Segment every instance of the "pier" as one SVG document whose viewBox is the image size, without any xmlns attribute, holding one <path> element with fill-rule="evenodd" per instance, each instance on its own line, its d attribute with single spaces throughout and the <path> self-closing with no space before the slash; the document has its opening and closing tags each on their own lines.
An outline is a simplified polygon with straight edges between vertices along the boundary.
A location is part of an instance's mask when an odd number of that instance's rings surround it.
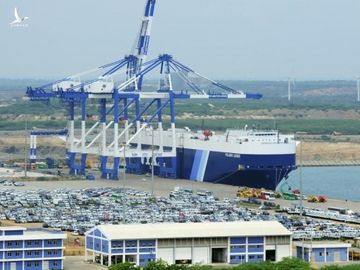
<svg viewBox="0 0 360 270">
<path fill-rule="evenodd" d="M 348 160 L 350 161 L 342 160 L 310 160 L 308 161 L 303 161 L 302 163 L 303 167 L 326 167 L 345 166 L 360 166 L 360 160 Z M 297 166 L 302 166 L 298 163 L 300 163 L 299 159 L 298 162 Z"/>
</svg>

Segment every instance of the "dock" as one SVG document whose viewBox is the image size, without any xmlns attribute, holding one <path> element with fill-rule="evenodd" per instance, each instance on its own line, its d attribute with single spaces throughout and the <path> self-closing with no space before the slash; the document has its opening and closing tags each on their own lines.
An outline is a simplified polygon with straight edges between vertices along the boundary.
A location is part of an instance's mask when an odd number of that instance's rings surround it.
<svg viewBox="0 0 360 270">
<path fill-rule="evenodd" d="M 311 160 L 309 161 L 303 161 L 302 163 L 303 167 L 327 167 L 346 166 L 360 166 L 360 160 L 352 160 L 348 161 L 344 160 Z M 299 161 L 298 159 L 298 163 L 297 166 L 300 166 Z"/>
</svg>

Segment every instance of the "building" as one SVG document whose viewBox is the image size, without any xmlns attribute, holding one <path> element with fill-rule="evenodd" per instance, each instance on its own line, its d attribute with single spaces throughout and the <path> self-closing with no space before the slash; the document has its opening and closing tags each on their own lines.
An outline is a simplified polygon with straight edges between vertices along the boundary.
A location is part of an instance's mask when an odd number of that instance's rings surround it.
<svg viewBox="0 0 360 270">
<path fill-rule="evenodd" d="M 332 263 L 345 262 L 349 261 L 349 249 L 352 245 L 348 243 L 334 242 L 295 242 L 296 250 L 296 257 L 303 259 L 309 262 L 324 263 Z"/>
<path fill-rule="evenodd" d="M 148 262 L 161 259 L 170 264 L 193 264 L 197 263 L 206 264 L 226 263 L 231 264 L 238 264 L 244 262 L 261 262 L 265 260 L 279 261 L 284 257 L 292 256 L 292 245 L 291 232 L 276 221 L 254 221 L 252 222 L 176 223 L 117 225 L 100 225 L 88 231 L 85 239 L 86 243 L 85 260 L 107 265 L 123 262 L 131 262 L 140 266 L 145 266 Z"/>
<path fill-rule="evenodd" d="M 354 237 L 354 243 L 356 247 L 360 248 L 360 237 L 356 237 L 355 239 Z"/>
<path fill-rule="evenodd" d="M 63 269 L 63 259 L 64 239 L 66 239 L 66 235 L 61 232 L 55 232 L 43 229 L 31 229 L 13 226 L 15 227 L 0 227 L 0 270 L 54 270 Z"/>
</svg>

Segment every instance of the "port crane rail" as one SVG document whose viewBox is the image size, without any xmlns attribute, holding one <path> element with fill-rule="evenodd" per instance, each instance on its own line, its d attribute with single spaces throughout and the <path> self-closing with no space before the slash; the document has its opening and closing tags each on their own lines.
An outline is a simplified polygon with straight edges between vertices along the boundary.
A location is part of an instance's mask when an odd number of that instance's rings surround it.
<svg viewBox="0 0 360 270">
<path fill-rule="evenodd" d="M 259 99 L 262 95 L 242 92 L 229 87 L 203 76 L 192 69 L 176 60 L 170 54 L 163 54 L 156 58 L 146 62 L 152 18 L 154 14 L 155 0 L 148 0 L 146 6 L 139 36 L 136 55 L 129 55 L 124 58 L 88 71 L 67 77 L 61 80 L 37 88 L 27 87 L 27 96 L 34 101 L 48 101 L 56 97 L 68 105 L 68 133 L 66 143 L 68 154 L 68 163 L 71 174 L 85 175 L 86 162 L 88 154 L 100 155 L 100 169 L 102 177 L 108 179 L 118 179 L 118 172 L 120 164 L 120 158 L 124 156 L 126 171 L 136 173 L 143 173 L 149 170 L 149 164 L 153 162 L 158 167 L 157 174 L 163 177 L 176 178 L 176 136 L 175 99 Z M 146 91 L 142 89 L 144 77 L 156 69 L 160 69 L 159 88 L 155 91 Z M 87 129 L 87 105 L 90 99 L 98 104 L 99 112 L 98 121 Z M 170 112 L 170 132 L 172 140 L 171 147 L 164 146 L 163 111 L 168 108 Z M 185 83 L 186 87 L 180 91 L 173 88 L 172 75 L 176 75 Z M 144 136 L 149 136 L 150 129 L 153 137 L 152 147 L 147 144 L 142 143 Z M 75 137 L 75 122 L 79 117 L 81 122 L 80 133 L 79 137 Z M 200 78 L 208 82 L 209 89 L 205 90 L 195 81 Z M 97 72 L 101 72 L 101 76 L 87 80 L 82 80 L 81 78 Z M 76 118 L 75 114 L 77 105 L 80 109 L 80 116 Z M 125 75 L 125 79 L 118 81 L 114 78 L 121 75 Z M 157 121 L 157 128 L 149 127 L 153 121 Z M 112 159 L 112 166 L 108 168 L 109 157 Z M 77 162 L 77 154 L 80 154 L 80 163 Z"/>
</svg>

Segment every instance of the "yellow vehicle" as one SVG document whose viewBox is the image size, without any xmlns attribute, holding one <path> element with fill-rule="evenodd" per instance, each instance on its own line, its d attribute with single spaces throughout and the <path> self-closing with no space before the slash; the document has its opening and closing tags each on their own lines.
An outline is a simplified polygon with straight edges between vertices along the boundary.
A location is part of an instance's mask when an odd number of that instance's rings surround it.
<svg viewBox="0 0 360 270">
<path fill-rule="evenodd" d="M 93 168 L 93 160 L 89 159 L 86 161 L 86 168 L 91 169 Z"/>
</svg>

